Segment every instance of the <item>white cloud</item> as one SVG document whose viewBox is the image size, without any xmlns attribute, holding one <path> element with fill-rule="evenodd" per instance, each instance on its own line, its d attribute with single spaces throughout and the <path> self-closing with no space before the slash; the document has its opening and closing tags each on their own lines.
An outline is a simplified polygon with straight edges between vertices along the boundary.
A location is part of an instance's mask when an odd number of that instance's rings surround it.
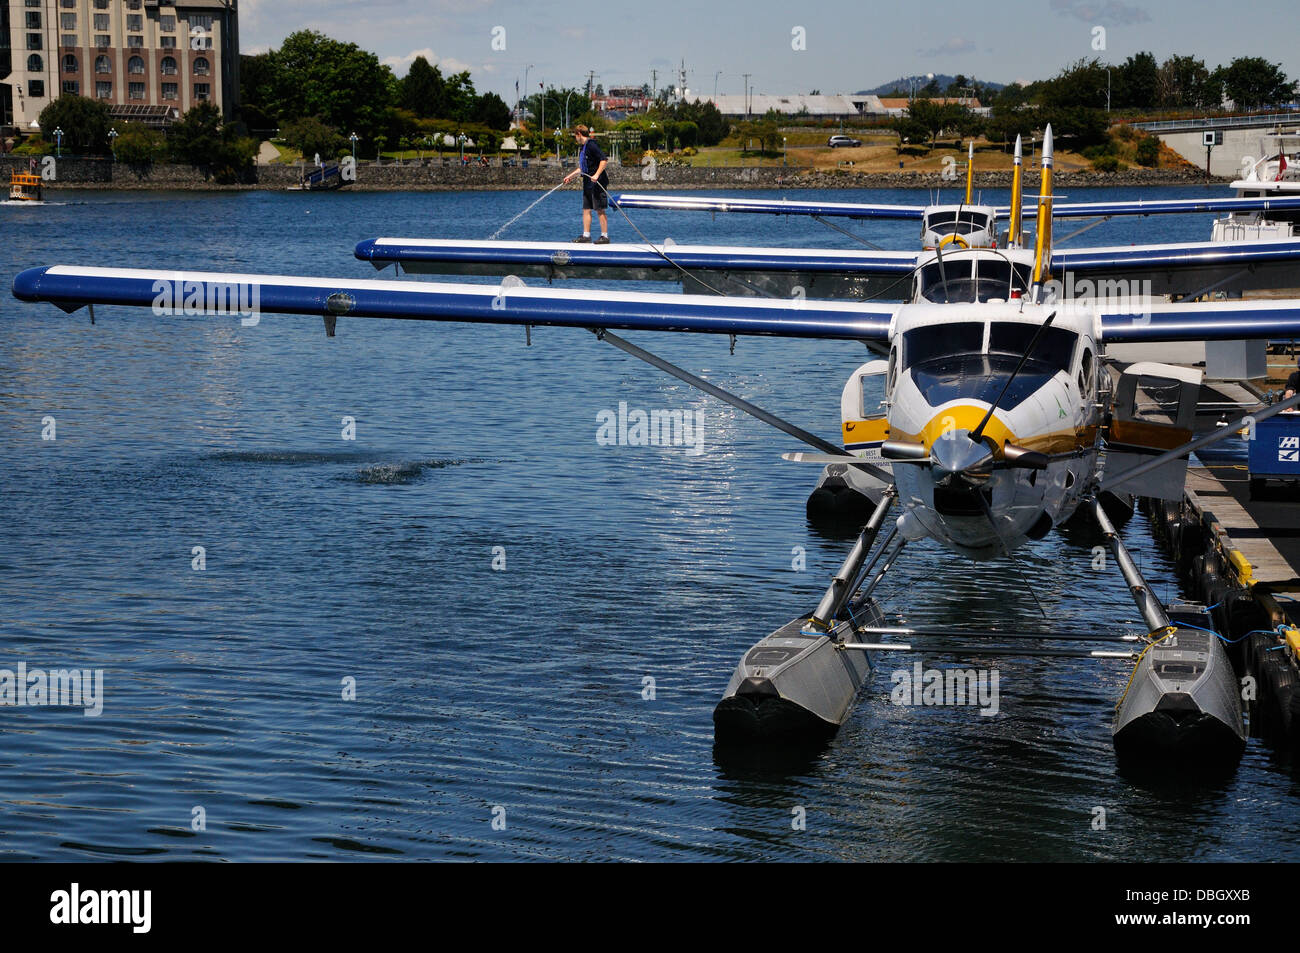
<svg viewBox="0 0 1300 953">
<path fill-rule="evenodd" d="M 381 62 L 393 69 L 394 73 L 399 76 L 404 76 L 415 59 L 422 56 L 432 65 L 438 66 L 444 76 L 468 70 L 472 73 L 485 72 L 492 72 L 492 68 L 481 65 L 476 66 L 452 57 L 440 58 L 430 47 L 417 50 L 413 50 L 403 56 L 391 56 L 383 58 Z"/>
</svg>

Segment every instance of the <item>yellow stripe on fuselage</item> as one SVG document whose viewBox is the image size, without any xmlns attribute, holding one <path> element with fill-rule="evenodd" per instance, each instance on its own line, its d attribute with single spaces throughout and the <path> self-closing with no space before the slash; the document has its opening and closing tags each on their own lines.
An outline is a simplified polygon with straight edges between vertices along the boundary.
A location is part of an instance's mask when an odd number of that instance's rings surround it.
<svg viewBox="0 0 1300 953">
<path fill-rule="evenodd" d="M 1048 454 L 1068 453 L 1096 445 L 1096 425 L 1086 425 L 1033 436 L 1019 437 L 1004 424 L 995 413 L 982 432 L 1000 449 L 1006 443 Z M 973 432 L 985 415 L 987 408 L 972 406 L 957 406 L 944 409 L 934 416 L 918 434 L 909 434 L 899 430 L 891 430 L 892 439 L 922 443 L 928 449 L 946 432 L 961 430 Z"/>
<path fill-rule="evenodd" d="M 843 441 L 845 445 L 875 442 L 889 439 L 890 429 L 888 420 L 883 417 L 866 420 L 856 420 L 844 421 L 842 425 Z"/>
</svg>

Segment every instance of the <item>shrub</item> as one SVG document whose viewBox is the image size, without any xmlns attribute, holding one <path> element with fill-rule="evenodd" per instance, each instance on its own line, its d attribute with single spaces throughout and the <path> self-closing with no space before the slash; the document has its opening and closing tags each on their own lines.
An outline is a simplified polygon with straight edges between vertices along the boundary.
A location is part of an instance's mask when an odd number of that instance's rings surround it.
<svg viewBox="0 0 1300 953">
<path fill-rule="evenodd" d="M 1119 171 L 1121 164 L 1117 156 L 1113 155 L 1102 155 L 1092 161 L 1091 166 L 1093 171 L 1108 173 Z"/>
</svg>

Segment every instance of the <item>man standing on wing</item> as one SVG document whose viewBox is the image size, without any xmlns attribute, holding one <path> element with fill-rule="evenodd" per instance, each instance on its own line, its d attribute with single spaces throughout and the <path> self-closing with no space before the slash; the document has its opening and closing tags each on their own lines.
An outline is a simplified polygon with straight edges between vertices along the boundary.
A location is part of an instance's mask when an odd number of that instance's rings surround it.
<svg viewBox="0 0 1300 953">
<path fill-rule="evenodd" d="M 584 125 L 577 125 L 573 134 L 580 148 L 578 168 L 563 179 L 566 184 L 578 175 L 583 175 L 583 234 L 572 241 L 580 243 L 590 242 L 591 216 L 593 208 L 598 212 L 601 229 L 601 234 L 594 244 L 609 244 L 607 215 L 608 197 L 608 177 L 606 171 L 608 160 L 593 138 L 590 128 Z"/>
</svg>

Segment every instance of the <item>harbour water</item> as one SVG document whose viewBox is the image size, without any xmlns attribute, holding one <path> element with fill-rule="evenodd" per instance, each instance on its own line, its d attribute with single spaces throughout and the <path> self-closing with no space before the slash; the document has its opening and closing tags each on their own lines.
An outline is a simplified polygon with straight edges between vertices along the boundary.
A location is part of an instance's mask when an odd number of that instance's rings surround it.
<svg viewBox="0 0 1300 953">
<path fill-rule="evenodd" d="M 574 330 L 503 328 L 341 319 L 333 340 L 315 318 L 166 317 L 105 307 L 88 316 L 18 303 L 7 292 L 14 273 L 29 266 L 66 263 L 373 277 L 351 247 L 375 235 L 486 238 L 541 193 L 58 193 L 59 206 L 0 209 L 0 468 L 0 669 L 103 669 L 103 714 L 53 707 L 0 707 L 0 859 L 1298 860 L 1300 788 L 1257 740 L 1231 780 L 1155 787 L 1117 775 L 1108 726 L 1129 669 L 1123 662 L 922 658 L 925 665 L 997 669 L 1000 709 L 893 705 L 890 674 L 915 659 L 885 659 L 844 730 L 820 751 L 743 756 L 714 750 L 711 712 L 743 650 L 814 603 L 849 543 L 809 527 L 802 507 L 818 471 L 779 460 L 795 442 Z M 969 564 L 935 546 L 917 545 L 886 584 L 885 608 L 909 623 L 1042 627 L 1031 586 L 1054 627 L 1140 627 L 1117 570 L 1095 571 L 1087 532 L 1055 533 L 1021 551 L 1019 563 Z M 740 339 L 641 334 L 637 341 L 805 427 L 835 437 L 842 382 L 868 355 L 858 344 Z M 654 241 L 843 246 L 847 239 L 804 219 L 637 212 L 632 221 Z M 704 451 L 599 442 L 598 420 L 624 403 L 633 409 L 699 412 Z M 1080 237 L 1080 245 L 1209 238 L 1209 216 L 1111 222 Z M 505 239 L 567 239 L 578 233 L 578 193 L 557 192 L 502 234 Z M 1179 594 L 1173 570 L 1139 516 L 1123 531 L 1159 594 Z M 915 247 L 914 223 L 864 225 L 862 235 L 885 247 Z M 823 193 L 832 200 L 925 202 L 923 192 Z M 1138 197 L 1132 190 L 1101 190 L 1071 199 Z M 614 240 L 635 237 L 624 218 L 611 214 Z M 1206 195 L 1188 188 L 1158 190 L 1163 197 Z"/>
</svg>

